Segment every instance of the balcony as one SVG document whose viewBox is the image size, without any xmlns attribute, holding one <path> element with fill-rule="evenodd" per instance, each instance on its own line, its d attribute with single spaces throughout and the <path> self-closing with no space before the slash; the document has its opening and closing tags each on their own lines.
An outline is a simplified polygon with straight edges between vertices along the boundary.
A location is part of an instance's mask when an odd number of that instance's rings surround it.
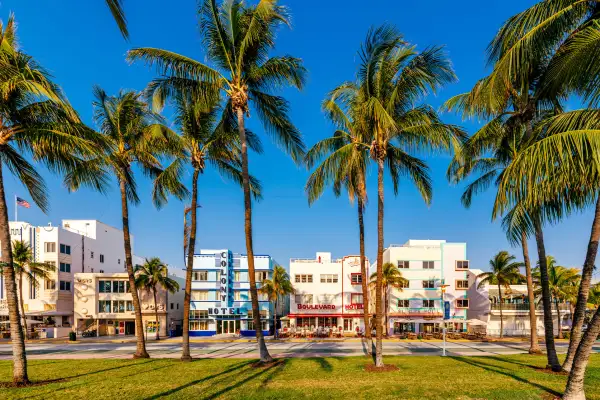
<svg viewBox="0 0 600 400">
<path fill-rule="evenodd" d="M 502 311 L 522 311 L 529 312 L 529 303 L 520 303 L 516 304 L 512 303 L 502 304 Z M 569 304 L 562 303 L 558 305 L 561 311 L 565 311 L 570 310 Z M 496 303 L 491 304 L 491 311 L 500 311 L 500 304 Z M 540 311 L 543 310 L 543 306 L 541 303 L 536 305 L 536 310 Z M 552 303 L 552 311 L 556 310 L 556 305 Z"/>
</svg>

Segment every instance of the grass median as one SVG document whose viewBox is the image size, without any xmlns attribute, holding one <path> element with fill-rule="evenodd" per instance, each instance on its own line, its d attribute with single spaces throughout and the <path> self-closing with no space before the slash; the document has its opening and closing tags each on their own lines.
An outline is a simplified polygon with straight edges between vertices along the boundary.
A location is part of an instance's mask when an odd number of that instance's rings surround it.
<svg viewBox="0 0 600 400">
<path fill-rule="evenodd" d="M 241 359 L 200 359 L 188 364 L 171 359 L 124 360 L 120 359 L 59 360 L 30 360 L 29 365 L 30 377 L 40 384 L 24 388 L 0 387 L 0 399 L 56 398 L 65 399 L 153 399 L 160 398 L 189 399 L 293 399 L 304 398 L 329 399 L 479 399 L 555 399 L 564 389 L 567 377 L 543 371 L 546 359 L 542 356 L 515 355 L 510 356 L 462 357 L 430 357 L 396 356 L 386 357 L 384 362 L 398 366 L 398 371 L 373 373 L 363 370 L 370 360 L 365 357 L 340 357 L 283 359 L 269 367 L 257 368 L 252 365 L 255 360 Z M 592 355 L 586 379 L 586 393 L 589 399 L 600 399 L 600 355 Z M 11 378 L 11 364 L 7 361 L 0 361 L 0 382 L 9 382 Z"/>
</svg>

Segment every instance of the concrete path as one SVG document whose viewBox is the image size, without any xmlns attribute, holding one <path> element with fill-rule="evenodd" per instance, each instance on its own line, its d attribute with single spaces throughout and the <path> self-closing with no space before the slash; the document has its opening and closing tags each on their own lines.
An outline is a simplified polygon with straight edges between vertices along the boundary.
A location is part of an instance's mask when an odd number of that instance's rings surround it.
<svg viewBox="0 0 600 400">
<path fill-rule="evenodd" d="M 101 358 L 130 358 L 135 351 L 135 343 L 88 343 L 81 341 L 73 344 L 57 343 L 27 344 L 28 359 L 78 359 Z M 345 341 L 341 342 L 268 342 L 268 347 L 273 357 L 331 357 L 356 356 L 368 354 L 365 341 Z M 235 341 L 233 342 L 194 342 L 190 344 L 193 358 L 258 358 L 257 344 L 246 341 Z M 485 342 L 449 342 L 447 344 L 447 354 L 453 356 L 485 356 L 527 353 L 528 344 L 524 342 L 509 343 Z M 384 355 L 438 356 L 442 354 L 443 342 L 411 341 L 384 341 Z M 161 342 L 149 341 L 147 345 L 148 352 L 154 358 L 180 358 L 181 346 L 179 342 L 167 341 Z M 2 343 L 0 347 L 0 359 L 11 359 L 12 352 L 10 344 Z M 564 354 L 567 349 L 568 343 L 557 343 L 557 351 Z M 594 352 L 600 352 L 600 342 L 594 346 Z"/>
</svg>

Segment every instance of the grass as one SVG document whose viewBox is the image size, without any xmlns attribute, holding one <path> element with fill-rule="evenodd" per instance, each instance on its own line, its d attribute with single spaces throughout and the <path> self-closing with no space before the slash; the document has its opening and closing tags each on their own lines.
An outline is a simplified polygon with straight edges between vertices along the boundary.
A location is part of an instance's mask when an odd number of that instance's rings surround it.
<svg viewBox="0 0 600 400">
<path fill-rule="evenodd" d="M 292 399 L 305 398 L 328 399 L 356 399 L 360 398 L 379 399 L 553 399 L 561 394 L 566 384 L 566 376 L 553 374 L 540 370 L 545 366 L 545 356 L 516 355 L 487 357 L 420 357 L 408 356 L 386 357 L 384 362 L 397 365 L 399 370 L 394 372 L 368 373 L 363 369 L 370 361 L 365 357 L 298 358 L 286 359 L 268 368 L 253 368 L 252 363 L 256 360 L 240 359 L 204 359 L 185 364 L 173 359 L 126 360 L 114 359 L 66 360 L 29 360 L 30 376 L 36 381 L 60 380 L 42 385 L 23 388 L 0 388 L 0 399 L 116 399 L 154 399 L 164 397 L 176 399 Z M 600 355 L 592 355 L 586 379 L 586 393 L 589 399 L 600 399 Z M 0 361 L 0 382 L 9 382 L 11 378 L 11 365 L 9 361 Z"/>
</svg>

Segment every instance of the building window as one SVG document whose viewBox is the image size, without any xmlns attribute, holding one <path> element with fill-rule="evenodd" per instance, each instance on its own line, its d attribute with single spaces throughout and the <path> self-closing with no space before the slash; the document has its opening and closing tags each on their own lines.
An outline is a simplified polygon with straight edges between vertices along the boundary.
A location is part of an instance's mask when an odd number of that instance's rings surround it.
<svg viewBox="0 0 600 400">
<path fill-rule="evenodd" d="M 362 274 L 360 273 L 352 273 L 351 276 L 351 284 L 355 285 L 362 284 Z"/>
<path fill-rule="evenodd" d="M 98 312 L 101 313 L 111 313 L 111 301 L 109 300 L 99 300 L 98 305 L 99 305 Z"/>
<path fill-rule="evenodd" d="M 464 290 L 468 289 L 469 285 L 468 280 L 456 280 L 456 289 L 460 289 Z"/>
<path fill-rule="evenodd" d="M 56 243 L 54 242 L 45 242 L 44 245 L 44 249 L 46 253 L 55 253 L 56 251 Z"/>
<path fill-rule="evenodd" d="M 195 291 L 192 291 L 192 294 L 191 299 L 194 301 L 207 301 L 209 296 L 208 297 L 209 292 L 205 290 L 199 290 Z"/>
<path fill-rule="evenodd" d="M 336 274 L 321 274 L 320 277 L 320 282 L 323 283 L 337 283 L 338 281 L 338 275 Z"/>
<path fill-rule="evenodd" d="M 128 284 L 126 289 L 126 282 L 122 280 L 118 281 L 114 280 L 116 281 L 112 281 L 112 292 L 115 293 L 126 293 L 130 290 L 128 290 Z"/>
<path fill-rule="evenodd" d="M 99 280 L 99 293 L 110 293 L 111 291 L 111 281 Z"/>
<path fill-rule="evenodd" d="M 194 271 L 192 275 L 193 275 L 192 278 L 193 281 L 208 281 L 208 271 Z"/>
<path fill-rule="evenodd" d="M 126 308 L 127 312 L 134 312 L 133 301 L 128 301 L 130 300 L 126 301 Z"/>
<path fill-rule="evenodd" d="M 241 271 L 234 271 L 234 279 L 232 279 L 236 282 L 242 281 L 241 280 Z"/>
<path fill-rule="evenodd" d="M 120 259 L 118 259 L 118 263 L 120 266 Z"/>
<path fill-rule="evenodd" d="M 410 301 L 407 299 L 398 299 L 398 308 L 409 308 L 410 306 Z"/>
<path fill-rule="evenodd" d="M 100 254 L 100 263 L 104 263 L 104 255 L 102 254 Z"/>
<path fill-rule="evenodd" d="M 174 308 L 174 303 L 170 303 L 170 309 L 173 310 Z"/>
<path fill-rule="evenodd" d="M 352 293 L 351 296 L 351 304 L 363 304 L 363 295 L 358 293 Z"/>
<path fill-rule="evenodd" d="M 469 306 L 469 300 L 467 299 L 457 299 L 456 302 L 456 308 L 468 308 Z"/>
<path fill-rule="evenodd" d="M 59 287 L 61 291 L 70 291 L 71 289 L 71 282 L 69 281 L 60 281 L 60 283 Z"/>
<path fill-rule="evenodd" d="M 405 279 L 398 282 L 398 288 L 402 289 L 409 288 L 409 280 L 407 279 Z"/>
<path fill-rule="evenodd" d="M 267 279 L 268 279 L 268 271 L 259 271 L 255 272 L 255 278 L 256 282 L 261 282 Z"/>
<path fill-rule="evenodd" d="M 206 310 L 190 310 L 190 319 L 205 319 L 209 317 L 208 315 L 208 311 Z"/>
<path fill-rule="evenodd" d="M 176 304 L 176 309 L 179 310 L 179 303 Z"/>
<path fill-rule="evenodd" d="M 60 263 L 59 271 L 61 272 L 65 272 L 70 273 L 71 271 L 71 264 L 67 263 L 60 262 L 62 263 Z"/>
<path fill-rule="evenodd" d="M 425 300 L 424 298 L 423 303 L 423 308 L 434 308 L 435 306 L 435 300 Z"/>
<path fill-rule="evenodd" d="M 423 269 L 434 269 L 434 261 L 423 261 Z"/>
<path fill-rule="evenodd" d="M 409 267 L 409 261 L 405 261 L 399 260 L 398 263 L 398 268 L 408 269 Z"/>
<path fill-rule="evenodd" d="M 234 300 L 237 301 L 241 301 L 248 300 L 248 292 L 236 291 L 238 290 L 234 291 Z"/>
<path fill-rule="evenodd" d="M 92 251 L 90 251 L 90 258 L 93 259 L 94 257 L 94 252 Z"/>
<path fill-rule="evenodd" d="M 468 270 L 469 268 L 469 261 L 467 260 L 459 260 L 457 261 L 456 262 L 456 270 Z"/>
<path fill-rule="evenodd" d="M 60 244 L 60 253 L 63 254 L 70 255 L 71 253 L 71 247 L 70 245 Z"/>
<path fill-rule="evenodd" d="M 299 275 L 295 275 L 295 282 L 298 283 L 312 283 L 313 281 L 313 275 L 311 274 L 303 274 Z"/>
<path fill-rule="evenodd" d="M 56 281 L 54 280 L 46 279 L 45 282 L 45 289 L 48 290 L 55 290 L 56 288 Z"/>
<path fill-rule="evenodd" d="M 190 319 L 189 324 L 189 330 L 192 331 L 205 331 L 209 330 L 209 321 L 207 320 L 199 320 L 191 321 Z"/>
<path fill-rule="evenodd" d="M 422 282 L 424 290 L 425 289 L 431 289 L 435 288 L 435 281 L 433 280 L 426 280 Z"/>
</svg>

